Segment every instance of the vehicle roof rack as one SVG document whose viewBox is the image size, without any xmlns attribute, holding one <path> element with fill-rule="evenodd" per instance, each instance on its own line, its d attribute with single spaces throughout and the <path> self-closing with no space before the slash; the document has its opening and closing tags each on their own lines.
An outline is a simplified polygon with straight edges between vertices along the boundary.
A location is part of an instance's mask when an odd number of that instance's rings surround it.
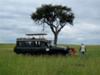
<svg viewBox="0 0 100 75">
<path fill-rule="evenodd" d="M 38 33 L 34 34 L 25 34 L 28 36 L 36 36 L 47 35 L 46 33 Z"/>
</svg>

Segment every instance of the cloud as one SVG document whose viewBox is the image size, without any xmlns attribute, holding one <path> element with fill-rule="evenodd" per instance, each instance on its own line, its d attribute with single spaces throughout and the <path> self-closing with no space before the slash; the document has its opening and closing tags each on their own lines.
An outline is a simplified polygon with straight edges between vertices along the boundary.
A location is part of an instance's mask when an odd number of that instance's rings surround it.
<svg viewBox="0 0 100 75">
<path fill-rule="evenodd" d="M 23 34 L 30 33 L 41 32 L 42 28 L 42 27 L 36 24 L 32 21 L 30 17 L 32 13 L 33 12 L 35 11 L 37 7 L 39 7 L 43 4 L 59 4 L 71 7 L 73 12 L 75 13 L 75 15 L 74 26 L 67 25 L 64 29 L 63 28 L 59 35 L 59 43 L 68 43 L 66 44 L 73 43 L 79 43 L 83 42 L 88 44 L 92 44 L 95 43 L 100 44 L 100 26 L 99 27 L 100 21 L 100 15 L 99 17 L 100 9 L 100 1 L 98 0 L 86 0 L 88 1 L 82 0 L 76 0 L 78 1 L 72 0 L 66 0 L 68 1 L 62 0 L 29 0 L 1 0 L 0 3 L 0 33 L 3 33 L 0 36 L 0 42 L 15 42 L 17 37 L 22 37 L 25 35 Z M 52 39 L 53 39 L 53 34 L 49 28 L 50 27 L 46 26 L 45 32 L 49 33 L 48 34 L 47 38 Z"/>
<path fill-rule="evenodd" d="M 72 42 L 77 43 L 83 43 L 81 42 L 87 43 L 91 43 L 93 40 L 93 43 L 97 43 L 100 39 L 100 34 L 99 36 L 100 32 L 100 26 L 97 26 L 93 24 L 89 23 L 90 24 L 86 23 L 81 23 L 83 24 L 80 23 L 76 25 L 72 27 L 73 26 L 67 26 L 61 31 L 60 36 L 59 38 L 62 39 L 67 40 L 71 40 L 70 44 L 71 43 L 74 43 Z M 80 27 L 80 25 L 81 25 L 81 26 Z M 95 40 L 95 41 L 94 42 L 94 40 Z M 97 40 L 98 40 L 98 41 L 97 42 Z M 99 43 L 100 43 L 100 42 L 99 41 Z"/>
</svg>

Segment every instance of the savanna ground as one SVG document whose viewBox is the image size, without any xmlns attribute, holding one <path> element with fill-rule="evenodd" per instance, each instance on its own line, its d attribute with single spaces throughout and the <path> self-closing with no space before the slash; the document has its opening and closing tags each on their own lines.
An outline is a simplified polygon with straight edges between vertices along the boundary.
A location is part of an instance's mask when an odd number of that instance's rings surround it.
<svg viewBox="0 0 100 75">
<path fill-rule="evenodd" d="M 82 56 L 80 55 L 78 51 L 77 50 L 77 55 L 75 56 L 59 56 L 61 55 L 55 56 L 50 56 L 46 55 L 42 56 L 43 55 L 39 56 L 23 55 L 18 55 L 13 52 L 14 45 L 12 44 L 0 44 L 0 75 L 100 75 L 100 45 L 88 45 L 87 47 L 87 51 L 86 55 Z M 70 46 L 75 48 L 75 49 L 79 50 L 79 46 L 77 45 L 72 45 Z M 66 46 L 65 44 L 64 46 Z"/>
</svg>

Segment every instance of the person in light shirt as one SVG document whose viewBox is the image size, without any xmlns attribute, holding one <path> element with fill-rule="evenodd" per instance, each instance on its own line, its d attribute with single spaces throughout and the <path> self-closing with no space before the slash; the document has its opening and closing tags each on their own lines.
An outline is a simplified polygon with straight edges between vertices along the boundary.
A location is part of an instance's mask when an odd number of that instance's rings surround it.
<svg viewBox="0 0 100 75">
<path fill-rule="evenodd" d="M 83 44 L 81 44 L 80 48 L 80 52 L 83 56 L 85 54 L 86 50 L 86 46 Z"/>
</svg>

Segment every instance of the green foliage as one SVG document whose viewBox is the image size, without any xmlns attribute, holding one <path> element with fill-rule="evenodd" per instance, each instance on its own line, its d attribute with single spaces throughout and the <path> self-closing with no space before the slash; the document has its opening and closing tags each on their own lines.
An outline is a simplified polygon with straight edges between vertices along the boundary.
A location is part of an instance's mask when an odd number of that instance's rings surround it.
<svg viewBox="0 0 100 75">
<path fill-rule="evenodd" d="M 18 55 L 13 52 L 14 45 L 9 45 L 5 44 L 7 45 L 2 44 L 1 46 L 0 44 L 0 75 L 99 75 L 100 73 L 100 47 L 99 45 L 87 46 L 87 51 L 86 55 L 82 56 L 81 57 L 78 51 L 79 47 L 78 45 L 70 45 L 70 47 L 75 47 L 73 48 L 77 49 L 77 56 L 50 56 L 46 55 L 42 56 L 43 55 L 39 56 L 23 55 Z M 66 46 L 65 44 L 64 46 Z"/>
<path fill-rule="evenodd" d="M 32 18 L 35 22 L 39 22 L 43 23 L 52 24 L 54 25 L 55 20 L 57 23 L 57 19 L 59 19 L 58 23 L 59 21 L 59 24 L 69 23 L 72 24 L 73 23 L 74 15 L 72 12 L 71 8 L 65 7 L 67 6 L 56 5 L 52 6 L 54 5 L 44 5 L 42 6 L 38 8 L 37 8 L 36 12 L 33 13 L 31 17 L 32 17 Z"/>
</svg>

